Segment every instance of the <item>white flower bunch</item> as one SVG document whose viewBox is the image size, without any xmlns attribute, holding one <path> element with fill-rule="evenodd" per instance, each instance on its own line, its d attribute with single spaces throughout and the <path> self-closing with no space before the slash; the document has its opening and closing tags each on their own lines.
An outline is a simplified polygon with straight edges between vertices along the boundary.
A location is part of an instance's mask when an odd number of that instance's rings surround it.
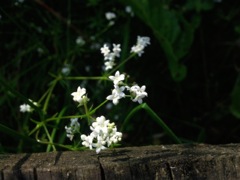
<svg viewBox="0 0 240 180">
<path fill-rule="evenodd" d="M 113 123 L 109 123 L 111 122 L 104 117 L 105 116 L 99 116 L 101 117 L 97 117 L 95 123 L 94 121 L 90 127 L 90 128 L 92 132 L 87 136 L 84 134 L 81 135 L 82 145 L 91 149 L 95 148 L 96 149 L 96 153 L 99 153 L 100 151 L 109 147 L 113 144 L 115 144 L 120 141 L 121 141 L 122 137 L 122 133 L 117 131 L 116 125 Z"/>
<path fill-rule="evenodd" d="M 82 87 L 78 86 L 77 91 L 70 94 L 73 96 L 73 100 L 79 103 L 79 107 L 80 106 L 84 104 L 88 101 L 89 101 L 88 97 L 84 94 L 86 94 L 86 89 L 84 88 L 80 88 Z"/>
<path fill-rule="evenodd" d="M 122 137 L 122 133 L 117 131 L 116 123 L 110 123 L 110 120 L 108 120 L 103 116 L 101 116 L 96 118 L 92 123 L 90 127 L 91 133 L 88 135 L 83 134 L 80 136 L 82 145 L 91 149 L 95 149 L 97 154 L 102 150 L 107 148 L 121 141 Z M 142 99 L 148 95 L 146 91 L 146 86 L 144 85 L 140 87 L 136 84 L 130 86 L 125 83 L 125 74 L 121 74 L 119 71 L 115 71 L 115 75 L 110 75 L 109 78 L 113 83 L 113 87 L 111 95 L 107 96 L 106 99 L 112 101 L 114 105 L 118 104 L 120 99 L 127 97 L 130 97 L 133 102 L 138 102 L 140 105 L 143 101 Z M 73 97 L 73 101 L 79 102 L 78 108 L 79 107 L 84 105 L 84 109 L 89 120 L 94 118 L 91 115 L 94 111 L 107 102 L 107 100 L 95 109 L 93 111 L 92 108 L 88 109 L 87 104 L 89 100 L 87 96 L 86 89 L 78 85 L 76 92 L 72 92 L 71 95 Z M 104 46 L 100 49 L 104 57 L 106 68 L 106 70 L 111 69 L 115 64 L 115 59 L 120 56 L 121 49 L 119 44 L 113 44 L 112 52 L 108 45 L 104 43 Z M 74 137 L 77 133 L 81 134 L 80 131 L 80 124 L 76 115 L 76 118 L 72 118 L 69 126 L 65 126 L 66 136 L 72 141 Z M 142 37 L 138 36 L 137 45 L 132 47 L 131 52 L 135 53 L 141 56 L 145 47 L 150 44 L 150 37 Z M 20 112 L 32 112 L 33 108 L 27 104 L 21 104 L 20 107 Z M 62 74 L 67 75 L 70 73 L 70 66 L 66 63 L 61 72 Z M 30 100 L 34 105 L 38 106 L 38 104 Z M 128 94 L 125 94 L 127 90 Z M 84 115 L 79 117 L 85 117 Z M 131 58 L 125 59 L 127 60 Z"/>
<path fill-rule="evenodd" d="M 140 56 L 144 53 L 144 48 L 148 45 L 150 45 L 150 38 L 148 37 L 144 37 L 138 36 L 137 39 L 137 44 L 135 45 L 131 48 L 131 52 L 139 54 L 137 55 Z"/>
<path fill-rule="evenodd" d="M 104 66 L 105 64 L 105 70 L 107 70 L 112 69 L 115 64 L 115 57 L 119 57 L 120 55 L 121 50 L 120 45 L 121 44 L 113 44 L 113 46 L 112 53 L 110 50 L 108 46 L 106 45 L 108 44 L 104 44 L 104 46 L 100 49 L 102 54 L 104 55 L 104 59 L 105 61 Z"/>
<path fill-rule="evenodd" d="M 32 112 L 34 110 L 29 104 L 25 104 L 25 103 L 21 105 L 20 106 L 20 112 L 24 113 L 27 112 Z M 28 100 L 30 101 L 36 106 L 38 106 L 38 103 L 33 101 L 30 99 Z"/>
<path fill-rule="evenodd" d="M 75 133 L 79 133 L 80 131 L 80 123 L 78 122 L 78 118 L 74 118 L 70 119 L 71 121 L 70 125 L 69 127 L 65 126 L 66 134 L 67 132 L 67 136 L 72 142 Z"/>
<path fill-rule="evenodd" d="M 121 47 L 120 49 L 120 44 L 113 44 L 113 46 L 112 53 L 110 50 L 108 45 L 106 44 L 104 44 L 103 47 L 100 48 L 101 52 L 104 56 L 105 63 L 104 63 L 106 71 L 111 69 L 116 65 L 115 61 L 115 57 L 120 57 Z M 144 48 L 148 45 L 150 45 L 150 38 L 148 37 L 144 37 L 138 36 L 137 39 L 137 44 L 133 46 L 132 47 L 130 52 L 138 54 L 138 56 L 141 56 L 144 52 Z"/>
<path fill-rule="evenodd" d="M 142 99 L 148 95 L 146 91 L 145 93 L 146 86 L 144 85 L 141 87 L 140 87 L 137 85 L 133 85 L 132 87 L 128 87 L 127 85 L 126 89 L 128 89 L 130 91 L 133 103 L 134 102 L 138 102 L 140 104 L 142 103 Z"/>
<path fill-rule="evenodd" d="M 96 148 L 96 153 L 98 153 L 102 150 L 107 148 L 114 144 L 115 144 L 120 141 L 122 137 L 122 133 L 117 131 L 116 125 L 108 120 L 103 116 L 101 116 L 96 118 L 96 122 L 95 120 L 90 127 L 90 128 L 92 132 L 91 134 L 87 136 L 83 134 L 81 135 L 82 145 L 91 149 Z M 72 141 L 73 138 L 75 133 L 80 133 L 80 125 L 77 118 L 73 118 L 75 119 L 71 119 L 71 123 L 69 127 L 65 126 L 66 134 L 67 132 L 67 137 Z M 86 104 L 88 100 L 89 100 L 85 94 L 86 94 L 86 89 L 79 86 L 76 92 L 73 92 L 71 95 L 73 96 L 73 100 L 79 102 L 80 105 Z M 120 74 L 119 80 L 116 79 L 116 82 L 121 81 L 122 77 Z"/>
<path fill-rule="evenodd" d="M 119 99 L 123 98 L 126 96 L 124 92 L 125 89 L 129 91 L 130 92 L 130 96 L 133 102 L 137 102 L 140 104 L 142 103 L 142 99 L 148 95 L 146 91 L 145 93 L 146 86 L 139 87 L 138 85 L 134 85 L 130 87 L 126 85 L 125 86 L 123 82 L 121 82 L 125 79 L 125 75 L 120 73 L 118 70 L 115 74 L 115 76 L 109 76 L 109 80 L 110 78 L 112 80 L 114 85 L 114 89 L 112 90 L 112 94 L 106 97 L 107 100 L 112 100 L 113 104 L 117 105 L 119 101 Z"/>
</svg>

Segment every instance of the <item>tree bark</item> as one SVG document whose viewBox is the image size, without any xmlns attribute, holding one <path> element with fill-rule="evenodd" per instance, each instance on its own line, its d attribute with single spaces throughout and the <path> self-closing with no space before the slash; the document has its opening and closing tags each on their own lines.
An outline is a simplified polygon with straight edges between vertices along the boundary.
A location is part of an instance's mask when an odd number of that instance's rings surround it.
<svg viewBox="0 0 240 180">
<path fill-rule="evenodd" d="M 135 147 L 119 148 L 112 150 L 103 150 L 98 154 L 94 151 L 89 150 L 76 152 L 70 151 L 59 152 L 41 153 L 9 154 L 0 154 L 0 180 L 28 179 L 31 180 L 45 180 L 54 179 L 58 180 L 65 179 L 86 179 L 93 180 L 97 179 L 110 180 L 121 179 L 125 180 L 140 179 L 188 179 L 212 179 L 216 180 L 227 179 L 240 179 L 240 144 L 213 145 L 201 144 L 183 144 L 179 145 L 167 145 L 151 146 Z"/>
</svg>

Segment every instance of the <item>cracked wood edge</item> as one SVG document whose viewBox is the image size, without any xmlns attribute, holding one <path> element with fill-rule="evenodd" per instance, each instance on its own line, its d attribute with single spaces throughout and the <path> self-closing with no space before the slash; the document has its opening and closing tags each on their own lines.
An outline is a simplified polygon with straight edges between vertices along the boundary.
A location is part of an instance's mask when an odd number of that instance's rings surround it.
<svg viewBox="0 0 240 180">
<path fill-rule="evenodd" d="M 122 179 L 126 180 L 131 179 L 213 179 L 240 179 L 240 144 L 213 145 L 201 144 L 182 144 L 180 145 L 171 145 L 149 146 L 135 147 L 119 148 L 112 150 L 104 150 L 98 155 L 93 151 L 81 151 L 75 152 L 71 151 L 43 153 L 7 154 L 0 155 L 0 180 L 24 179 L 35 180 L 41 180 L 54 179 L 58 180 L 65 179 L 110 179 Z"/>
</svg>

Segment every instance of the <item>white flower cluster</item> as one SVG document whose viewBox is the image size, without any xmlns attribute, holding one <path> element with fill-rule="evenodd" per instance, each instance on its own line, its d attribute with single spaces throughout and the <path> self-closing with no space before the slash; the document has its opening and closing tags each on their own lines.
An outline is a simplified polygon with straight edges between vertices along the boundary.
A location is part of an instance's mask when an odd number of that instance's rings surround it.
<svg viewBox="0 0 240 180">
<path fill-rule="evenodd" d="M 89 147 L 89 149 L 93 149 L 94 148 L 96 149 L 96 153 L 99 153 L 100 151 L 109 147 L 113 144 L 115 144 L 120 141 L 121 141 L 122 137 L 122 133 L 117 131 L 116 125 L 113 123 L 109 123 L 111 122 L 104 117 L 105 116 L 99 116 L 101 117 L 97 117 L 95 123 L 94 121 L 90 127 L 90 128 L 92 132 L 87 136 L 84 134 L 81 135 L 82 143 L 85 147 Z"/>
<path fill-rule="evenodd" d="M 67 132 L 67 137 L 72 141 L 73 138 L 75 133 L 79 133 L 80 127 L 80 123 L 78 122 L 78 118 L 74 118 L 70 119 L 71 121 L 70 125 L 69 127 L 65 126 L 66 134 Z"/>
<path fill-rule="evenodd" d="M 79 105 L 83 105 L 85 103 L 89 100 L 87 96 L 88 95 L 84 95 L 86 94 L 86 89 L 84 88 L 80 88 L 82 87 L 78 86 L 77 91 L 70 94 L 73 96 L 73 100 L 79 103 Z"/>
<path fill-rule="evenodd" d="M 112 53 L 110 50 L 107 44 L 103 44 L 105 45 L 100 49 L 102 54 L 104 55 L 104 59 L 105 61 L 104 66 L 105 64 L 105 70 L 107 70 L 112 69 L 115 64 L 115 57 L 119 57 L 120 55 L 121 50 L 120 45 L 121 44 L 113 44 L 113 46 Z"/>
<path fill-rule="evenodd" d="M 34 110 L 30 105 L 26 104 L 22 104 L 21 106 L 20 104 L 20 112 L 24 113 L 27 112 L 32 112 Z M 33 102 L 30 98 L 29 101 L 30 101 L 36 106 L 39 104 L 37 102 Z"/>
<path fill-rule="evenodd" d="M 148 37 L 144 37 L 138 36 L 137 39 L 137 44 L 135 45 L 131 48 L 131 52 L 139 54 L 137 55 L 140 56 L 144 53 L 144 48 L 148 45 L 150 45 L 150 38 Z"/>
<path fill-rule="evenodd" d="M 133 103 L 134 102 L 138 102 L 140 104 L 142 103 L 142 99 L 146 96 L 148 95 L 146 91 L 145 93 L 146 86 L 144 85 L 141 87 L 138 86 L 138 85 L 134 85 L 131 87 L 127 87 L 129 86 L 125 87 L 130 91 Z"/>
<path fill-rule="evenodd" d="M 122 138 L 122 133 L 117 131 L 116 125 L 108 120 L 103 116 L 101 116 L 96 118 L 96 122 L 95 120 L 90 127 L 91 132 L 88 136 L 84 134 L 81 135 L 82 145 L 91 149 L 96 149 L 96 153 L 98 153 L 102 150 L 107 148 L 114 144 L 118 143 Z M 114 88 L 111 95 L 107 96 L 106 99 L 112 101 L 114 105 L 118 104 L 120 99 L 126 97 L 130 97 L 133 102 L 138 102 L 140 105 L 143 101 L 141 100 L 148 95 L 146 91 L 146 86 L 141 86 L 141 87 L 136 84 L 129 86 L 124 83 L 125 78 L 125 74 L 121 74 L 117 70 L 114 76 L 109 76 L 109 80 L 113 81 Z M 112 52 L 108 45 L 104 44 L 100 50 L 104 57 L 105 63 L 105 70 L 112 69 L 115 64 L 115 59 L 120 56 L 121 49 L 119 44 L 113 44 Z M 146 46 L 150 44 L 150 37 L 142 37 L 138 36 L 137 45 L 132 47 L 131 52 L 138 54 L 140 57 L 143 52 Z M 73 100 L 79 103 L 79 105 L 85 105 L 89 99 L 86 94 L 86 89 L 78 86 L 77 91 L 70 94 L 73 96 Z M 77 121 L 77 119 L 71 119 L 71 123 L 69 127 L 65 126 L 68 138 L 73 139 L 75 133 L 79 132 L 80 125 Z M 112 13 L 106 14 L 106 18 L 110 20 L 116 18 Z M 125 94 L 125 90 L 129 92 L 126 96 Z"/>
<path fill-rule="evenodd" d="M 102 54 L 103 54 L 105 62 L 104 65 L 105 65 L 105 69 L 106 71 L 112 69 L 115 64 L 115 57 L 120 57 L 121 47 L 120 49 L 120 44 L 113 44 L 113 46 L 112 53 L 110 50 L 108 45 L 106 44 L 104 44 L 103 47 L 100 48 Z M 137 44 L 131 47 L 131 53 L 135 53 L 139 55 L 137 56 L 141 56 L 144 52 L 144 48 L 148 45 L 150 45 L 150 38 L 148 37 L 144 37 L 138 36 L 137 39 Z"/>
<path fill-rule="evenodd" d="M 141 104 L 142 103 L 142 99 L 148 95 L 146 91 L 145 93 L 146 86 L 139 87 L 138 85 L 134 85 L 130 87 L 129 86 L 125 86 L 122 81 L 125 79 L 125 75 L 120 73 L 118 70 L 115 74 L 115 76 L 109 76 L 109 80 L 110 78 L 112 80 L 114 84 L 114 88 L 111 95 L 107 96 L 106 100 L 110 100 L 114 103 L 113 104 L 117 105 L 119 101 L 119 99 L 123 98 L 126 96 L 124 92 L 125 89 L 129 91 L 130 93 L 131 98 L 133 102 L 137 102 Z"/>
</svg>

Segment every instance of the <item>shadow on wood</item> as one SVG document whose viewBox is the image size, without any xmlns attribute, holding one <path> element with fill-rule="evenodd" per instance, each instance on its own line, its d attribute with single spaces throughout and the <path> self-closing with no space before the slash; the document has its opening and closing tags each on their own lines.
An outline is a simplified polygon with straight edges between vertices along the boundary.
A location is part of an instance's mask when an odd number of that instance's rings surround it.
<svg viewBox="0 0 240 180">
<path fill-rule="evenodd" d="M 222 179 L 240 179 L 240 144 L 213 145 L 201 144 L 184 144 L 180 145 L 171 145 L 149 146 L 138 147 L 118 148 L 114 150 L 107 150 L 103 151 L 99 154 L 96 154 L 95 151 L 84 151 L 78 152 L 68 151 L 64 152 L 13 154 L 4 154 L 0 155 L 0 180 L 25 179 L 38 180 L 45 179 L 43 180 L 54 179 L 58 180 L 65 179 L 87 179 L 91 180 L 100 179 L 110 180 L 121 179 L 125 180 L 132 179 L 205 179 L 213 179 L 217 180 Z"/>
</svg>

